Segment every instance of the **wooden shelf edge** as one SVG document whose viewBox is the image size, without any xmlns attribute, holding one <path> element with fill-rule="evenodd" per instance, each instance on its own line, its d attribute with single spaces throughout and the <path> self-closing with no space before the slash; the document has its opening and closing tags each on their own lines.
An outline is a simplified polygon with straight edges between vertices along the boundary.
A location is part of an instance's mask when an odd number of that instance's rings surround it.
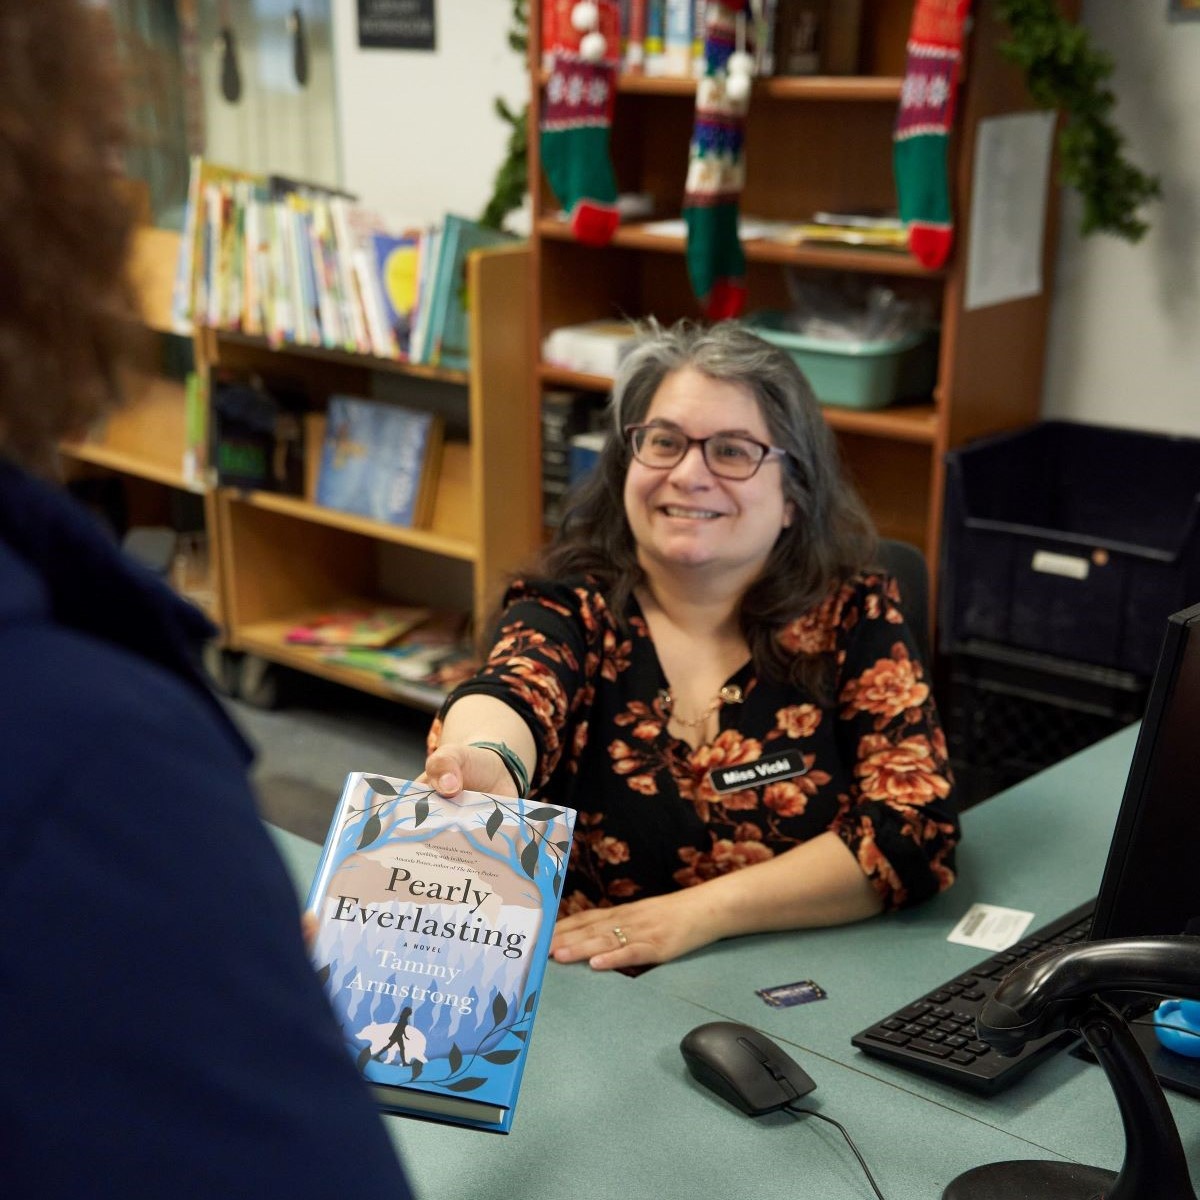
<svg viewBox="0 0 1200 1200">
<path fill-rule="evenodd" d="M 232 501 L 311 523 L 319 524 L 393 543 L 473 563 L 478 557 L 477 547 L 469 541 L 425 529 L 414 529 L 392 525 L 325 507 L 295 496 L 259 491 L 246 491 L 231 488 L 222 490 Z"/>
<path fill-rule="evenodd" d="M 766 97 L 773 99 L 800 102 L 874 101 L 892 104 L 899 101 L 903 85 L 903 78 L 888 76 L 815 76 L 772 76 L 754 80 L 752 88 L 752 99 Z M 617 76 L 617 89 L 619 93 L 635 95 L 652 95 L 694 98 L 698 79 L 688 76 L 654 76 L 636 72 L 625 72 Z M 544 85 L 548 78 L 548 72 L 539 73 L 539 83 Z"/>
<path fill-rule="evenodd" d="M 764 239 L 749 239 L 742 243 L 748 261 L 841 270 L 872 274 L 938 278 L 945 276 L 945 269 L 928 269 L 908 252 L 851 247 L 843 247 L 814 243 L 795 245 Z M 659 253 L 682 255 L 686 252 L 686 239 L 645 232 L 642 223 L 619 226 L 612 239 L 610 246 Z M 536 226 L 538 235 L 545 240 L 568 242 L 577 241 L 568 223 L 552 217 L 538 219 Z"/>
<path fill-rule="evenodd" d="M 861 410 L 822 404 L 822 410 L 829 425 L 836 430 L 911 442 L 932 444 L 935 440 L 938 426 L 937 412 L 934 403 L 900 405 L 874 410 Z M 606 377 L 586 374 L 544 363 L 538 366 L 538 378 L 545 385 L 567 389 L 591 391 L 607 394 L 612 389 L 612 380 Z"/>
<path fill-rule="evenodd" d="M 230 637 L 230 645 L 237 650 L 254 654 L 273 662 L 387 699 L 432 713 L 437 711 L 444 696 L 435 700 L 423 694 L 418 686 L 409 687 L 400 682 L 393 684 L 370 672 L 323 660 L 320 649 L 284 641 L 284 630 L 294 621 L 255 623 L 233 630 Z"/>
<path fill-rule="evenodd" d="M 187 479 L 181 470 L 140 458 L 134 455 L 110 449 L 102 445 L 86 443 L 63 443 L 60 447 L 60 452 L 74 460 L 144 479 L 176 489 L 203 496 L 207 490 L 206 485 Z"/>
<path fill-rule="evenodd" d="M 358 367 L 362 369 L 400 374 L 418 378 L 459 385 L 469 385 L 470 372 L 410 363 L 400 360 L 355 353 L 340 349 L 290 342 L 275 344 L 264 337 L 244 334 L 240 332 L 205 326 L 203 332 L 217 341 L 239 346 L 257 348 L 277 354 L 314 358 Z"/>
</svg>

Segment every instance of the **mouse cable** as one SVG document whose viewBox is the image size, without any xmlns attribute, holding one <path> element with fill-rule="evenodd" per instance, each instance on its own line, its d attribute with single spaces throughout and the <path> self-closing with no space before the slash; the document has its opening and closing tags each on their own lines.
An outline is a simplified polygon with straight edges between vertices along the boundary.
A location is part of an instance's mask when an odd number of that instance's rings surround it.
<svg viewBox="0 0 1200 1200">
<path fill-rule="evenodd" d="M 885 1200 L 864 1158 L 846 1129 L 839 1122 L 823 1113 L 789 1104 L 785 1106 L 787 1111 L 795 1115 L 811 1116 L 832 1125 L 840 1131 L 863 1170 L 869 1183 L 879 1200 Z"/>
</svg>

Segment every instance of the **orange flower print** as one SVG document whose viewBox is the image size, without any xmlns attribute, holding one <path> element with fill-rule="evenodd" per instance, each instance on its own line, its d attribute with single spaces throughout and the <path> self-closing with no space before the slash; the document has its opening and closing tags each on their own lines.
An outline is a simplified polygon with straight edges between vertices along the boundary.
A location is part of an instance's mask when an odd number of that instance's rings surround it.
<svg viewBox="0 0 1200 1200">
<path fill-rule="evenodd" d="M 807 782 L 807 776 L 772 783 L 764 789 L 763 805 L 784 818 L 801 816 L 806 810 L 809 796 L 815 791 L 815 787 L 804 786 Z"/>
<path fill-rule="evenodd" d="M 864 820 L 861 840 L 857 849 L 856 856 L 861 868 L 890 909 L 904 904 L 908 891 L 889 861 L 879 849 L 875 839 L 873 824 L 868 820 Z"/>
<path fill-rule="evenodd" d="M 593 845 L 593 850 L 599 860 L 609 865 L 629 862 L 629 851 L 628 844 L 618 839 L 608 836 L 602 836 Z"/>
<path fill-rule="evenodd" d="M 679 850 L 679 858 L 686 865 L 672 876 L 680 886 L 692 886 L 741 868 L 771 859 L 775 854 L 758 840 L 736 841 L 728 839 L 719 839 L 714 841 L 711 852 L 704 852 L 691 847 L 684 847 Z"/>
<path fill-rule="evenodd" d="M 713 769 L 757 760 L 761 754 L 761 744 L 757 739 L 745 738 L 736 730 L 723 730 L 714 741 L 697 749 L 691 756 L 689 764 L 695 788 L 688 796 L 692 801 L 700 818 L 707 823 L 710 819 L 710 805 L 719 804 L 727 809 L 743 810 L 758 807 L 757 795 L 752 791 L 718 795 L 711 784 L 709 772 Z"/>
<path fill-rule="evenodd" d="M 821 709 L 815 705 L 807 703 L 799 705 L 792 705 L 777 711 L 775 715 L 777 727 L 782 733 L 793 739 L 811 737 L 820 725 L 822 717 Z"/>
<path fill-rule="evenodd" d="M 946 797 L 950 791 L 950 782 L 938 768 L 929 739 L 923 735 L 914 735 L 894 745 L 883 735 L 867 735 L 860 741 L 855 773 L 859 780 L 864 798 L 911 806 L 921 806 Z"/>
<path fill-rule="evenodd" d="M 576 913 L 590 910 L 596 907 L 593 901 L 582 892 L 575 890 L 568 895 L 564 895 L 560 901 L 559 908 L 559 916 L 564 917 Z"/>
<path fill-rule="evenodd" d="M 659 793 L 658 784 L 652 774 L 632 774 L 626 780 L 627 786 L 632 790 L 642 795 L 653 796 Z"/>
<path fill-rule="evenodd" d="M 879 721 L 885 722 L 898 716 L 908 710 L 919 708 L 929 698 L 930 688 L 921 678 L 922 670 L 909 656 L 906 648 L 900 643 L 896 643 L 889 658 L 880 659 L 857 678 L 847 681 L 839 698 L 843 705 L 842 716 L 849 718 L 861 712 L 874 714 Z"/>
<path fill-rule="evenodd" d="M 638 894 L 643 889 L 634 881 L 627 878 L 621 878 L 610 882 L 607 888 L 608 896 L 614 899 L 621 900 L 629 899 Z"/>
</svg>

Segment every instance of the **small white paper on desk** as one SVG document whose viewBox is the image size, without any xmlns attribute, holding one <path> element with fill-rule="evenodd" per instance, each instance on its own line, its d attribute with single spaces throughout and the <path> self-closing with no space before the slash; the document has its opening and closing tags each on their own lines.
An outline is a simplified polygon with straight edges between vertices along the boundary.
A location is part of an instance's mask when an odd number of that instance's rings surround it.
<svg viewBox="0 0 1200 1200">
<path fill-rule="evenodd" d="M 1050 110 L 995 116 L 978 122 L 974 160 L 965 308 L 969 310 L 1038 295 L 1042 289 L 1042 255 L 1046 218 L 1047 187 L 1056 114 Z"/>
<path fill-rule="evenodd" d="M 998 906 L 977 903 L 972 905 L 947 937 L 949 942 L 975 947 L 995 952 L 1005 950 L 1019 940 L 1033 919 L 1034 913 Z"/>
</svg>

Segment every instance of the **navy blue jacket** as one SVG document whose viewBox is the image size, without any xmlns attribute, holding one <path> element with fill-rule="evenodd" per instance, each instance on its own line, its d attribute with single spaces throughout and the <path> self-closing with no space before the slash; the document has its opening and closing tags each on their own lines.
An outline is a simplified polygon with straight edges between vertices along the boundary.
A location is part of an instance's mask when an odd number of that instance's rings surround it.
<svg viewBox="0 0 1200 1200">
<path fill-rule="evenodd" d="M 294 888 L 257 815 L 246 772 L 252 754 L 203 680 L 194 655 L 209 623 L 149 574 L 129 564 L 88 513 L 64 494 L 0 462 L 0 1195 L 16 1198 L 272 1197 L 401 1200 L 410 1194 L 386 1131 L 349 1058 L 303 947 Z"/>
</svg>

